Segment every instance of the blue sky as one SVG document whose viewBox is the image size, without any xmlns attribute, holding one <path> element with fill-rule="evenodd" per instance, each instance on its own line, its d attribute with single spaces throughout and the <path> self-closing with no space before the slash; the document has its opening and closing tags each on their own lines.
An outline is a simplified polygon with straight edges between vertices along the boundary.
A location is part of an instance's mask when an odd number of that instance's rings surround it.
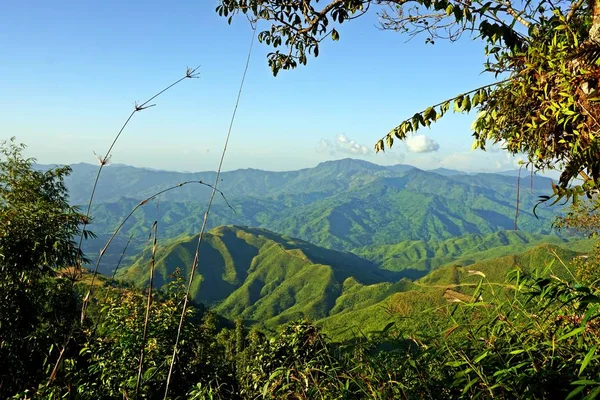
<svg viewBox="0 0 600 400">
<path fill-rule="evenodd" d="M 200 79 L 186 81 L 156 100 L 156 106 L 136 115 L 111 154 L 113 162 L 163 169 L 196 171 L 215 169 L 231 116 L 252 32 L 248 23 L 242 16 L 229 25 L 215 13 L 216 0 L 170 1 L 5 1 L 0 16 L 0 46 L 3 56 L 0 65 L 0 123 L 3 139 L 13 136 L 28 145 L 28 154 L 43 163 L 95 162 L 94 153 L 104 153 L 136 101 L 142 101 L 184 74 L 186 67 L 200 66 Z M 402 120 L 432 104 L 491 81 L 491 77 L 480 74 L 484 57 L 481 45 L 467 37 L 456 43 L 425 44 L 422 36 L 407 42 L 408 36 L 378 29 L 375 8 L 368 15 L 340 26 L 340 42 L 324 42 L 318 59 L 309 59 L 308 65 L 273 77 L 265 59 L 270 48 L 256 43 L 223 169 L 250 168 L 286 170 L 313 166 L 322 161 L 353 156 L 381 164 L 407 163 L 428 169 L 440 166 L 464 170 L 514 170 L 515 161 L 499 151 L 472 153 L 469 127 L 474 116 L 450 115 L 408 144 L 397 144 L 393 150 L 376 156 L 372 150 L 374 143 Z M 263 21 L 258 29 L 268 28 Z"/>
</svg>

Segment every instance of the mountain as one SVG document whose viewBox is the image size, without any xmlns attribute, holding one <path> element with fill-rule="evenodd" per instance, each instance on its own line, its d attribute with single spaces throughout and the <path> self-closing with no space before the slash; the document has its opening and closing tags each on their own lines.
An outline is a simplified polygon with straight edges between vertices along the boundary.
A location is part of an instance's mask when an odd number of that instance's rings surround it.
<svg viewBox="0 0 600 400">
<path fill-rule="evenodd" d="M 482 270 L 496 281 L 500 281 L 509 269 L 517 265 L 527 267 L 544 265 L 553 257 L 547 246 L 554 246 L 566 261 L 572 254 L 562 247 L 548 244 L 535 246 L 545 238 L 538 235 L 528 235 L 517 232 L 500 233 L 427 244 L 429 250 L 436 249 L 438 255 L 424 253 L 415 258 L 410 245 L 399 244 L 399 259 L 414 261 L 406 267 L 393 271 L 378 268 L 387 261 L 384 256 L 379 263 L 365 259 L 353 254 L 323 248 L 304 241 L 277 234 L 264 229 L 235 226 L 220 226 L 207 233 L 200 248 L 198 269 L 192 285 L 191 295 L 194 301 L 210 305 L 220 314 L 230 319 L 241 318 L 250 324 L 258 324 L 266 328 L 273 328 L 282 323 L 300 318 L 323 320 L 333 328 L 347 319 L 343 315 L 371 308 L 400 293 L 421 298 L 421 290 L 428 285 L 446 285 L 448 279 L 457 284 L 463 281 L 452 276 L 448 278 L 448 264 L 454 268 L 467 256 L 482 260 L 466 268 Z M 188 275 L 192 264 L 197 243 L 197 236 L 186 236 L 167 241 L 158 247 L 155 271 L 155 285 L 161 286 L 178 267 L 184 276 Z M 148 282 L 149 255 L 147 251 L 118 273 L 118 278 L 143 286 Z M 591 250 L 591 241 L 568 242 L 569 247 L 584 251 Z M 427 257 L 433 270 L 415 270 L 412 266 Z M 528 249 L 524 254 L 493 258 L 495 254 L 513 254 L 519 249 Z M 377 311 L 374 321 L 379 321 L 384 317 Z M 566 245 L 566 241 L 556 238 L 556 242 Z M 420 307 L 431 303 L 421 301 Z M 437 299 L 438 294 L 426 293 Z"/>
<path fill-rule="evenodd" d="M 514 229 L 514 221 L 516 198 L 515 179 L 489 174 L 445 176 L 412 168 L 401 176 L 380 178 L 353 190 L 348 190 L 308 204 L 291 208 L 275 219 L 266 221 L 261 225 L 270 229 L 307 240 L 322 246 L 346 250 L 367 245 L 390 244 L 405 240 L 423 240 L 444 239 L 469 234 L 482 234 Z M 538 219 L 534 216 L 532 210 L 538 194 L 543 193 L 549 181 L 541 179 L 534 182 L 533 190 L 521 193 L 518 227 L 528 232 L 551 234 L 551 222 L 557 209 L 539 208 Z"/>
<path fill-rule="evenodd" d="M 232 319 L 240 317 L 251 322 L 260 322 L 266 326 L 272 326 L 304 316 L 318 319 L 339 311 L 342 306 L 336 306 L 336 300 L 342 296 L 347 296 L 351 285 L 357 293 L 356 287 L 377 284 L 381 293 L 363 301 L 375 302 L 395 288 L 394 283 L 402 278 L 402 273 L 379 270 L 375 264 L 349 253 L 344 253 L 318 247 L 304 241 L 287 237 L 262 229 L 234 226 L 222 226 L 212 230 L 205 235 L 200 250 L 200 261 L 190 294 L 195 301 L 214 306 L 217 312 Z M 155 284 L 160 287 L 178 267 L 184 275 L 188 275 L 194 258 L 197 236 L 172 239 L 159 247 L 155 266 Z M 149 254 L 143 254 L 129 267 L 122 270 L 118 275 L 120 279 L 131 281 L 141 286 L 146 285 L 148 278 Z"/>
<path fill-rule="evenodd" d="M 324 318 L 318 321 L 319 326 L 336 340 L 350 340 L 372 332 L 380 331 L 383 327 L 392 322 L 401 330 L 405 326 L 409 326 L 413 329 L 418 325 L 426 329 L 428 324 L 436 324 L 438 329 L 441 323 L 451 328 L 452 320 L 445 312 L 449 303 L 458 301 L 469 302 L 474 290 L 482 280 L 493 285 L 484 288 L 483 297 L 492 296 L 491 291 L 511 290 L 507 283 L 507 276 L 510 271 L 518 268 L 525 273 L 550 267 L 548 273 L 568 280 L 574 273 L 572 262 L 575 258 L 588 252 L 593 245 L 593 241 L 582 241 L 573 246 L 566 247 L 550 244 L 538 245 L 520 253 L 480 261 L 465 267 L 455 263 L 451 263 L 432 272 L 415 282 L 406 290 L 398 291 L 373 304 L 364 307 L 348 308 L 342 312 Z"/>
<path fill-rule="evenodd" d="M 545 235 L 535 234 L 519 231 L 501 231 L 485 235 L 477 234 L 470 234 L 441 241 L 431 241 L 419 240 L 405 241 L 390 245 L 370 246 L 354 249 L 354 253 L 377 264 L 383 269 L 394 271 L 406 271 L 411 270 L 422 271 L 421 275 L 451 262 L 466 266 L 479 261 L 519 253 L 533 246 L 544 244 L 566 245 L 570 240 L 554 235 Z"/>
<path fill-rule="evenodd" d="M 441 240 L 468 234 L 485 234 L 514 229 L 517 178 L 493 174 L 459 174 L 449 170 L 425 171 L 407 165 L 381 166 L 360 160 L 345 159 L 321 163 L 315 167 L 295 171 L 275 172 L 248 169 L 224 172 L 219 186 L 233 209 L 218 194 L 207 226 L 234 225 L 256 226 L 305 240 L 320 246 L 346 251 L 365 246 L 393 244 L 407 240 Z M 162 190 L 182 182 L 200 180 L 213 183 L 215 172 L 181 173 L 144 169 L 110 164 L 104 171 L 96 192 L 91 229 L 98 234 L 110 234 L 140 201 Z M 211 189 L 195 182 L 162 194 L 138 210 L 123 227 L 123 238 L 133 234 L 138 242 L 146 235 L 154 220 L 158 217 L 160 237 L 167 238 L 198 233 Z M 547 177 L 521 178 L 518 229 L 531 233 L 548 234 L 552 232 L 551 223 L 559 208 L 538 207 L 538 219 L 531 212 L 539 195 L 550 193 L 550 181 Z M 85 204 L 98 167 L 85 164 L 76 164 L 67 182 L 73 204 Z M 99 244 L 87 245 L 99 249 Z"/>
<path fill-rule="evenodd" d="M 448 169 L 441 167 L 439 168 L 428 171 L 430 172 L 437 173 L 437 174 L 445 176 L 465 175 L 468 174 L 465 172 L 456 170 Z"/>
<path fill-rule="evenodd" d="M 284 194 L 319 193 L 323 194 L 337 192 L 373 179 L 377 176 L 390 176 L 414 168 L 404 165 L 388 167 L 350 158 L 340 160 L 323 162 L 313 168 L 279 172 L 254 169 L 253 168 L 222 172 L 219 187 L 229 198 L 274 196 Z M 95 203 L 117 202 L 124 198 L 132 198 L 141 200 L 171 186 L 188 181 L 201 181 L 213 185 L 216 175 L 214 171 L 187 173 L 139 168 L 120 164 L 112 165 L 108 164 L 103 170 L 95 195 Z M 72 204 L 87 204 L 98 169 L 96 165 L 80 163 L 71 165 L 73 171 L 66 181 L 70 194 Z M 197 185 L 182 187 L 176 191 L 165 194 L 160 198 L 164 201 L 197 201 L 206 200 L 210 192 L 208 187 Z"/>
</svg>

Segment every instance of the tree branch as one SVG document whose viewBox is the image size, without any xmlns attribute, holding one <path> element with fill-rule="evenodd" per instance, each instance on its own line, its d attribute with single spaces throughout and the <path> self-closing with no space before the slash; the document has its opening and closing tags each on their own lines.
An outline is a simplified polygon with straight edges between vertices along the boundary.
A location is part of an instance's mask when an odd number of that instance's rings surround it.
<svg viewBox="0 0 600 400">
<path fill-rule="evenodd" d="M 503 4 L 505 5 L 507 13 L 512 16 L 520 23 L 527 28 L 531 27 L 530 26 L 530 22 L 521 17 L 521 14 L 519 13 L 514 9 L 509 1 L 508 1 Z"/>
<path fill-rule="evenodd" d="M 432 108 L 436 108 L 444 104 L 455 100 L 460 97 L 468 95 L 480 90 L 499 85 L 511 81 L 516 77 L 511 77 L 500 81 L 496 82 L 482 86 L 476 88 L 464 93 L 458 95 L 446 100 L 440 102 L 428 108 L 417 113 L 418 114 L 423 114 L 427 109 Z M 380 139 L 377 143 L 380 143 L 386 140 L 387 137 L 393 133 L 390 132 Z"/>
<path fill-rule="evenodd" d="M 574 15 L 577 10 L 582 6 L 585 1 L 586 0 L 580 0 L 573 4 L 572 5 L 566 18 L 567 22 L 568 20 L 569 22 Z"/>
</svg>

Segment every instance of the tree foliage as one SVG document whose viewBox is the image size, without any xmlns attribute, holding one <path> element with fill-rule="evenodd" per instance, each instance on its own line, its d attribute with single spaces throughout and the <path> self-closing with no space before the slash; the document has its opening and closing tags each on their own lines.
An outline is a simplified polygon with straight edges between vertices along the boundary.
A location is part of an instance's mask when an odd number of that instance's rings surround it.
<svg viewBox="0 0 600 400">
<path fill-rule="evenodd" d="M 595 250 L 592 254 L 581 256 L 576 260 L 577 266 L 577 274 L 579 279 L 586 284 L 593 287 L 599 287 L 600 282 L 600 200 L 597 196 L 593 196 L 592 199 L 581 201 L 571 206 L 564 215 L 558 217 L 554 225 L 559 229 L 568 232 L 586 236 L 596 240 Z"/>
<path fill-rule="evenodd" d="M 67 167 L 59 167 L 44 172 L 33 169 L 33 160 L 22 157 L 23 146 L 15 144 L 13 140 L 0 143 L 0 358 L 12 368 L 3 368 L 0 374 L 0 397 L 25 385 L 34 385 L 47 373 L 46 368 L 77 324 L 78 299 L 72 281 L 55 276 L 60 268 L 75 265 L 83 256 L 72 238 L 80 233 L 79 226 L 83 216 L 74 208 L 68 205 L 67 194 L 63 179 L 71 170 Z"/>
<path fill-rule="evenodd" d="M 559 1 L 541 0 L 514 3 L 504 0 L 477 0 L 468 2 L 449 0 L 330 0 L 324 4 L 309 0 L 295 0 L 284 2 L 273 0 L 220 0 L 217 13 L 230 19 L 237 13 L 249 14 L 251 19 L 270 21 L 270 29 L 259 33 L 259 40 L 276 49 L 267 56 L 274 74 L 306 63 L 309 55 L 318 56 L 320 43 L 327 38 L 339 40 L 339 25 L 367 13 L 371 7 L 378 9 L 383 28 L 402 32 L 412 37 L 421 34 L 426 36 L 426 42 L 434 44 L 438 39 L 457 40 L 466 33 L 479 39 L 487 57 L 483 70 L 495 77 L 496 83 L 467 91 L 416 113 L 402 122 L 375 144 L 375 151 L 392 147 L 395 139 L 404 140 L 408 135 L 437 121 L 450 111 L 465 113 L 478 111 L 473 126 L 474 148 L 484 149 L 490 144 L 499 144 L 512 154 L 524 153 L 532 165 L 539 170 L 554 168 L 563 170 L 560 181 L 563 190 L 578 175 L 584 176 L 583 192 L 587 193 L 594 188 L 600 177 L 600 150 L 598 138 L 600 107 L 600 3 L 596 0 Z"/>
<path fill-rule="evenodd" d="M 74 207 L 69 205 L 67 190 L 63 180 L 72 170 L 67 166 L 58 167 L 45 171 L 36 170 L 33 166 L 35 160 L 23 157 L 22 153 L 24 146 L 11 141 L 0 143 L 0 272 L 16 277 L 47 275 L 59 267 L 75 266 L 81 262 L 83 255 L 73 239 L 81 233 L 80 225 L 85 217 Z M 86 231 L 86 237 L 91 233 Z"/>
</svg>

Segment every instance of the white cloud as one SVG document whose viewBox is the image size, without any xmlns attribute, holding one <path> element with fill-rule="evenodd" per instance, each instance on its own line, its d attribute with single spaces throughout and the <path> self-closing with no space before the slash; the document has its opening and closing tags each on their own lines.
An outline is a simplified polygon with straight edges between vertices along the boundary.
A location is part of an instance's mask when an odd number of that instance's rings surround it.
<svg viewBox="0 0 600 400">
<path fill-rule="evenodd" d="M 427 136 L 423 135 L 414 135 L 412 136 L 408 136 L 405 141 L 406 146 L 409 152 L 418 153 L 425 153 L 434 152 L 438 150 L 440 146 L 436 141 Z"/>
<path fill-rule="evenodd" d="M 369 155 L 373 152 L 370 147 L 356 142 L 352 140 L 343 134 L 339 134 L 334 141 L 323 139 L 320 140 L 317 150 L 319 152 L 326 152 L 332 155 L 344 154 L 354 156 L 364 156 Z"/>
</svg>

